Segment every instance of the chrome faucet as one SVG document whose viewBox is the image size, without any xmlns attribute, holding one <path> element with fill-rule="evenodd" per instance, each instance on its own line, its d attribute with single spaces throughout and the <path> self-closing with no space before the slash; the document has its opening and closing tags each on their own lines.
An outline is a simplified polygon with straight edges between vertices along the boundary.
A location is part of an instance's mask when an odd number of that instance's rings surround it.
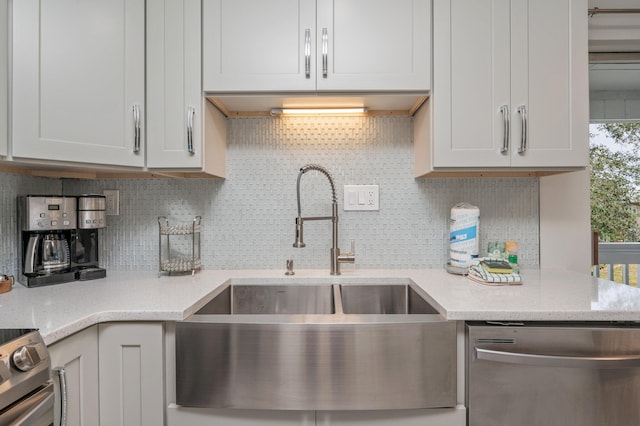
<svg viewBox="0 0 640 426">
<path fill-rule="evenodd" d="M 293 246 L 297 248 L 306 247 L 303 238 L 303 226 L 305 221 L 316 220 L 332 220 L 332 247 L 330 250 L 330 275 L 340 275 L 340 263 L 355 263 L 354 244 L 352 240 L 352 252 L 347 254 L 341 255 L 340 250 L 337 246 L 338 234 L 338 208 L 335 184 L 332 176 L 324 167 L 314 164 L 309 164 L 302 167 L 299 172 L 297 179 L 297 201 L 298 215 L 296 219 L 296 238 Z M 318 171 L 326 176 L 331 186 L 332 194 L 332 215 L 321 217 L 302 217 L 301 213 L 300 192 L 300 183 L 302 175 L 311 170 Z"/>
</svg>

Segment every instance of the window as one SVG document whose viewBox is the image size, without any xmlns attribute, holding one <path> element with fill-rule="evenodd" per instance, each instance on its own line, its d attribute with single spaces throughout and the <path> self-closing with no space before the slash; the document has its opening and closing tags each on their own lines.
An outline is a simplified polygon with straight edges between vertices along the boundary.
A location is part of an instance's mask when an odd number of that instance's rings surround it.
<svg viewBox="0 0 640 426">
<path fill-rule="evenodd" d="M 639 274 L 637 264 L 640 260 L 640 71 L 640 54 L 608 55 L 603 55 L 593 55 L 589 70 L 590 84 L 590 116 L 591 204 L 591 228 L 599 233 L 599 267 L 594 271 L 597 275 L 606 272 L 609 279 L 637 286 Z"/>
</svg>

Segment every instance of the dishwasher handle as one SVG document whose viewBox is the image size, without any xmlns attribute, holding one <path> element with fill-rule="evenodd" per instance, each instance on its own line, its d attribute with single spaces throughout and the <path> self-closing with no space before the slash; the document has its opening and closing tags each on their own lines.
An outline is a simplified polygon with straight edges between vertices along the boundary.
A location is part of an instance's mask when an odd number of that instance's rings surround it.
<svg viewBox="0 0 640 426">
<path fill-rule="evenodd" d="M 513 352 L 501 351 L 479 348 L 475 348 L 476 359 L 481 360 L 512 364 L 552 367 L 586 368 L 597 369 L 634 368 L 640 367 L 640 354 L 628 355 L 602 356 L 577 356 L 549 355 Z"/>
</svg>

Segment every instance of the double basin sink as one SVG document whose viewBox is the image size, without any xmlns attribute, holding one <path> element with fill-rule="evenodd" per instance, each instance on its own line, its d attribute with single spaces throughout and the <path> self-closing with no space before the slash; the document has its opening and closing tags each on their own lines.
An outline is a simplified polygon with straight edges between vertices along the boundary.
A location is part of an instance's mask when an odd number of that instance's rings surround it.
<svg viewBox="0 0 640 426">
<path fill-rule="evenodd" d="M 176 324 L 176 401 L 178 405 L 196 407 L 296 410 L 359 410 L 452 407 L 456 405 L 456 322 L 447 321 L 427 302 L 414 282 L 407 282 L 372 284 L 353 283 L 339 284 L 318 284 L 303 282 L 297 284 L 230 282 L 208 303 L 193 315 Z"/>
</svg>

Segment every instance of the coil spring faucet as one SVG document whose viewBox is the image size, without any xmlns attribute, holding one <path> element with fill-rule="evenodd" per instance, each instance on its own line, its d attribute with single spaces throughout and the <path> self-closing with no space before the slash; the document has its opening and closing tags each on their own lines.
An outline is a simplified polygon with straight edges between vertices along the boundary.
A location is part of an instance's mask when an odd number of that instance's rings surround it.
<svg viewBox="0 0 640 426">
<path fill-rule="evenodd" d="M 293 246 L 297 248 L 306 247 L 303 238 L 303 226 L 305 221 L 316 220 L 332 220 L 332 247 L 330 250 L 330 275 L 340 275 L 340 263 L 355 263 L 354 243 L 352 239 L 351 253 L 341 255 L 340 250 L 337 246 L 338 234 L 338 206 L 335 185 L 332 175 L 323 167 L 316 164 L 309 164 L 300 168 L 297 180 L 297 201 L 298 215 L 296 219 L 296 238 Z M 302 175 L 311 170 L 318 171 L 326 176 L 331 186 L 332 196 L 332 215 L 321 217 L 302 217 L 301 213 L 300 192 L 300 183 Z"/>
</svg>

